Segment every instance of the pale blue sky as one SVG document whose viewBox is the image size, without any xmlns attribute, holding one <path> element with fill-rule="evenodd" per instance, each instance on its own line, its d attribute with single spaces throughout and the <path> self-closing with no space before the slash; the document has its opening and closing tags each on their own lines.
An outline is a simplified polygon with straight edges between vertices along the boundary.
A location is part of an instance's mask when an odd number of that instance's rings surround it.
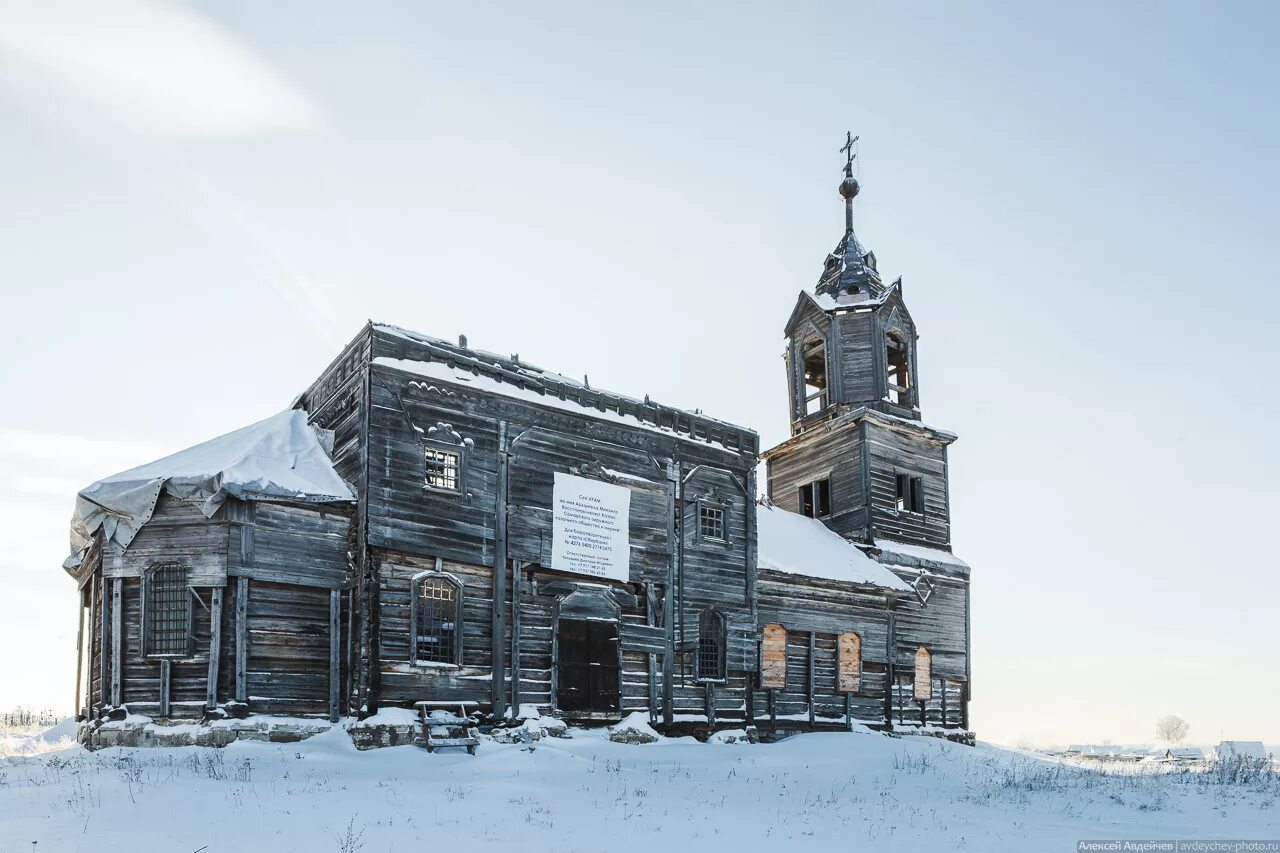
<svg viewBox="0 0 1280 853">
<path fill-rule="evenodd" d="M 644 4 L 389 4 L 102 2 L 0 3 L 0 276 L 5 296 L 0 422 L 0 703 L 71 704 L 74 586 L 60 571 L 74 491 L 92 480 L 283 409 L 369 317 L 507 352 L 614 389 L 690 406 L 758 429 L 766 446 L 787 434 L 780 332 L 799 289 L 811 287 L 842 226 L 837 149 L 847 128 L 863 136 L 856 228 L 890 279 L 899 275 L 922 337 L 920 382 L 925 420 L 961 434 L 951 453 L 955 550 L 974 565 L 974 727 L 995 741 L 1147 740 L 1162 713 L 1186 716 L 1194 739 L 1280 738 L 1273 656 L 1278 564 L 1270 541 L 1277 477 L 1275 202 L 1280 186 L 1274 4 Z"/>
</svg>

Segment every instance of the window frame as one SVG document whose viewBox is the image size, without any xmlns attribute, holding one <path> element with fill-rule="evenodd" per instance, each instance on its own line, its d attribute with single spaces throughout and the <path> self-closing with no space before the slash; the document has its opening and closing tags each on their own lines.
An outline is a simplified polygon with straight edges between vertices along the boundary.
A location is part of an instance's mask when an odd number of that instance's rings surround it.
<svg viewBox="0 0 1280 853">
<path fill-rule="evenodd" d="M 917 702 L 928 702 L 932 700 L 932 653 L 922 644 L 914 654 L 913 677 L 913 700 Z M 924 663 L 924 677 L 923 681 L 924 687 L 922 691 L 921 664 L 922 659 Z"/>
<path fill-rule="evenodd" d="M 716 607 L 705 607 L 699 612 L 698 621 L 699 634 L 695 655 L 695 664 L 694 671 L 695 681 L 699 683 L 725 683 L 727 679 L 727 619 Z M 716 641 L 718 662 L 715 674 L 707 675 L 703 673 L 703 645 L 708 636 L 707 621 L 715 622 L 714 636 Z"/>
<path fill-rule="evenodd" d="M 409 649 L 409 662 L 411 666 L 445 668 L 461 668 L 462 662 L 464 625 L 463 614 L 465 586 L 457 576 L 438 570 L 429 570 L 414 574 L 410 580 L 410 616 L 408 629 Z M 454 619 L 452 661 L 420 660 L 418 656 L 420 606 L 419 602 L 421 585 L 428 580 L 441 580 L 453 587 L 454 593 Z"/>
<path fill-rule="evenodd" d="M 904 513 L 925 516 L 925 505 L 924 476 L 907 471 L 895 470 L 895 497 L 894 512 L 900 514 Z M 905 492 L 901 486 L 905 480 L 906 484 Z"/>
<path fill-rule="evenodd" d="M 731 504 L 726 501 L 717 500 L 709 497 L 695 499 L 694 522 L 695 540 L 699 545 L 706 544 L 728 547 L 730 543 L 729 527 L 731 515 Z M 718 538 L 705 535 L 702 528 L 702 516 L 704 509 L 719 511 L 721 516 L 720 521 L 722 536 Z"/>
<path fill-rule="evenodd" d="M 466 478 L 467 456 L 465 445 L 457 444 L 431 439 L 423 440 L 422 457 L 424 465 L 422 481 L 424 489 L 433 493 L 451 495 L 460 495 L 465 494 L 466 487 L 465 482 Z M 457 457 L 456 484 L 455 488 L 433 485 L 430 481 L 432 461 L 427 456 L 432 452 L 450 454 Z"/>
<path fill-rule="evenodd" d="M 189 659 L 194 656 L 194 618 L 193 595 L 190 579 L 190 567 L 181 561 L 164 560 L 151 563 L 142 571 L 140 592 L 141 610 L 140 652 L 142 657 L 154 660 L 176 660 Z M 154 621 L 157 610 L 153 597 L 155 592 L 155 576 L 159 571 L 174 568 L 182 570 L 185 613 L 185 646 L 182 652 L 155 652 Z"/>
<path fill-rule="evenodd" d="M 781 623 L 766 623 L 760 630 L 760 638 L 759 685 L 761 689 L 770 690 L 787 690 L 787 647 L 788 639 L 786 626 Z M 780 643 L 781 655 L 781 678 L 770 679 L 769 674 L 766 670 L 766 660 L 769 650 L 769 641 L 772 633 L 775 643 Z M 776 675 L 776 667 L 774 673 Z"/>
<path fill-rule="evenodd" d="M 830 406 L 830 350 L 826 338 L 820 335 L 800 339 L 797 344 L 797 356 L 799 363 L 798 380 L 800 385 L 797 393 L 800 418 L 812 417 Z M 816 361 L 817 353 L 811 359 L 810 352 L 815 349 L 820 350 L 823 369 L 820 385 L 815 384 L 811 386 L 807 379 L 809 374 L 807 367 L 811 360 Z M 808 393 L 809 386 L 817 389 L 812 393 Z"/>
<path fill-rule="evenodd" d="M 855 631 L 844 631 L 836 635 L 836 691 L 838 695 L 848 694 L 857 696 L 861 694 L 863 667 L 863 658 L 862 651 L 863 643 L 861 635 Z M 854 672 L 850 677 L 852 681 L 852 687 L 848 689 L 848 685 L 845 681 L 845 655 L 841 652 L 847 638 L 852 638 L 853 644 L 856 649 Z"/>
<path fill-rule="evenodd" d="M 816 519 L 830 518 L 833 514 L 831 495 L 831 474 L 827 476 L 802 485 L 798 487 L 798 494 L 799 514 Z M 819 502 L 818 497 L 821 491 L 818 487 L 825 484 L 826 513 L 819 513 Z M 813 515 L 805 511 L 805 495 L 807 489 L 809 494 L 809 502 L 813 508 Z"/>
<path fill-rule="evenodd" d="M 891 404 L 905 408 L 912 408 L 914 404 L 911 361 L 911 349 L 904 335 L 895 329 L 885 333 L 885 376 L 886 396 Z M 896 376 L 901 381 L 897 384 L 891 380 Z M 895 360 L 893 355 L 900 352 L 900 358 Z"/>
</svg>

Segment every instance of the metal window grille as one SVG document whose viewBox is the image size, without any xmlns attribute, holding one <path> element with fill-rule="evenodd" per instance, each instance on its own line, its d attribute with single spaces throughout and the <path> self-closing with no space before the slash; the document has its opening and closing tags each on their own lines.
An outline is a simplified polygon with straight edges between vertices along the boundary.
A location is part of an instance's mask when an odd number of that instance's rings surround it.
<svg viewBox="0 0 1280 853">
<path fill-rule="evenodd" d="M 419 582 L 417 593 L 417 620 L 415 640 L 416 660 L 422 662 L 457 663 L 458 611 L 458 590 L 452 582 L 445 578 L 427 578 Z"/>
<path fill-rule="evenodd" d="M 426 462 L 426 485 L 432 488 L 453 491 L 460 491 L 460 454 L 434 448 L 426 448 L 425 452 Z"/>
<path fill-rule="evenodd" d="M 714 610 L 704 610 L 699 616 L 699 637 L 697 663 L 697 678 L 707 680 L 716 680 L 725 678 L 724 655 L 725 630 L 723 617 Z"/>
<path fill-rule="evenodd" d="M 156 567 L 150 572 L 147 588 L 147 620 L 148 636 L 147 653 L 151 655 L 168 655 L 184 656 L 190 653 L 191 596 L 188 587 L 187 567 L 176 563 L 166 563 Z"/>
<path fill-rule="evenodd" d="M 723 508 L 705 505 L 699 505 L 699 534 L 701 538 L 721 541 L 725 541 L 725 513 Z"/>
</svg>

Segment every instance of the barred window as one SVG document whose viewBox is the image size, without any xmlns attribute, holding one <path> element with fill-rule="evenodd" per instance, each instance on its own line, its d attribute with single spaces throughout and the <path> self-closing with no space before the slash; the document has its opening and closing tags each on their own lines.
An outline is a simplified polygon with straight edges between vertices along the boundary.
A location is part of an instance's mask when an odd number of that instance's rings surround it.
<svg viewBox="0 0 1280 853">
<path fill-rule="evenodd" d="M 725 511 L 723 507 L 699 502 L 698 508 L 698 530 L 700 539 L 722 542 L 726 541 L 725 522 Z"/>
<path fill-rule="evenodd" d="M 454 492 L 460 491 L 461 485 L 461 453 L 428 446 L 425 450 L 426 470 L 425 483 L 430 488 Z"/>
<path fill-rule="evenodd" d="M 151 567 L 144 576 L 145 646 L 144 654 L 152 656 L 187 656 L 191 654 L 192 615 L 191 596 L 188 586 L 188 571 L 186 566 L 175 562 L 165 562 Z"/>
<path fill-rule="evenodd" d="M 448 575 L 434 573 L 414 578 L 411 621 L 413 627 L 412 650 L 412 663 L 460 664 L 461 585 Z"/>
<path fill-rule="evenodd" d="M 696 677 L 700 680 L 723 680 L 725 676 L 725 621 L 723 616 L 713 609 L 708 608 L 702 611 L 699 617 L 699 635 L 696 665 Z"/>
</svg>

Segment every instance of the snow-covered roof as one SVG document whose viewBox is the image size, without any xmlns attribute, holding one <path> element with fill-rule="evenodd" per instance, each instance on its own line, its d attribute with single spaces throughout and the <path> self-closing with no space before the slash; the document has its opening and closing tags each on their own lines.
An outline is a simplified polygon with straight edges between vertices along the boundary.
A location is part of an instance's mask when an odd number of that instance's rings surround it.
<svg viewBox="0 0 1280 853">
<path fill-rule="evenodd" d="M 890 571 L 869 557 L 850 542 L 829 529 L 820 521 L 772 506 L 759 505 L 757 519 L 759 568 L 817 578 L 873 585 L 897 591 L 911 591 L 910 587 Z"/>
<path fill-rule="evenodd" d="M 1215 750 L 1219 759 L 1234 757 L 1241 757 L 1253 759 L 1268 759 L 1268 753 L 1263 743 L 1259 741 L 1222 741 Z"/>
<path fill-rule="evenodd" d="M 350 502 L 356 499 L 349 485 L 337 474 L 315 428 L 308 423 L 307 412 L 289 409 L 264 420 L 161 459 L 99 480 L 79 492 L 71 527 L 73 558 L 85 548 L 98 528 L 123 548 L 128 546 L 138 531 L 150 519 L 162 491 L 184 499 L 200 499 L 205 516 L 212 516 L 227 496 L 245 499 L 286 499 L 313 502 Z"/>
<path fill-rule="evenodd" d="M 970 568 L 966 562 L 949 551 L 878 537 L 874 541 L 874 547 L 881 550 L 881 562 L 897 565 L 932 567 L 937 566 L 954 568 L 967 572 Z"/>
<path fill-rule="evenodd" d="M 1204 751 L 1199 747 L 1171 747 L 1164 751 L 1164 754 L 1171 758 L 1189 760 L 1198 760 L 1204 758 Z"/>
<path fill-rule="evenodd" d="M 754 431 L 708 415 L 699 410 L 690 410 L 658 403 L 647 396 L 642 400 L 597 387 L 556 372 L 537 367 L 514 355 L 505 357 L 383 323 L 371 323 L 372 329 L 417 345 L 409 352 L 379 355 L 376 345 L 373 362 L 444 380 L 459 379 L 490 392 L 581 414 L 587 412 L 594 417 L 601 417 L 740 453 L 758 451 L 758 437 Z M 450 370 L 448 377 L 436 371 L 442 364 Z"/>
</svg>

